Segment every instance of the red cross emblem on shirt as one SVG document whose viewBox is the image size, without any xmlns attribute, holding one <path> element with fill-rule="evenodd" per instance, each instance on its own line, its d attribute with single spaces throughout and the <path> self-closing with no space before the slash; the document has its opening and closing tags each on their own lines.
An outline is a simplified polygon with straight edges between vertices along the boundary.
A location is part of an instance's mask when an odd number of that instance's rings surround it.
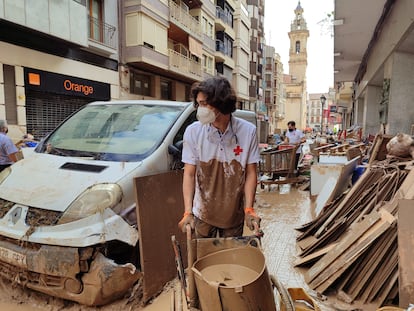
<svg viewBox="0 0 414 311">
<path fill-rule="evenodd" d="M 243 149 L 239 147 L 241 146 L 237 145 L 238 146 L 234 149 L 233 150 L 236 156 L 240 155 L 241 152 L 243 152 Z"/>
</svg>

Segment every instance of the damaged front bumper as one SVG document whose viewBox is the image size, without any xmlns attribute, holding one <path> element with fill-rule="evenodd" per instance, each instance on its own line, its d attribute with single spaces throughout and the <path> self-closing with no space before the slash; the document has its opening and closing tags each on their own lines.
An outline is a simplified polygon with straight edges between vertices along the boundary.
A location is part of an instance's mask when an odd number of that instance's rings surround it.
<svg viewBox="0 0 414 311">
<path fill-rule="evenodd" d="M 120 265 L 91 248 L 78 249 L 78 248 L 43 245 L 38 249 L 20 246 L 8 241 L 0 241 L 0 274 L 5 278 L 27 287 L 53 296 L 75 301 L 82 304 L 93 306 L 106 304 L 124 295 L 141 276 L 141 274 L 132 263 Z"/>
<path fill-rule="evenodd" d="M 124 295 L 142 275 L 133 263 L 125 260 L 120 264 L 103 254 L 111 253 L 109 248 L 119 245 L 127 245 L 130 250 L 137 250 L 138 232 L 110 209 L 106 209 L 102 214 L 95 214 L 75 222 L 58 225 L 33 227 L 27 225 L 27 216 L 31 208 L 16 204 L 0 217 L 0 275 L 7 279 L 32 289 L 57 297 L 74 301 L 83 304 L 93 306 L 106 304 Z"/>
</svg>

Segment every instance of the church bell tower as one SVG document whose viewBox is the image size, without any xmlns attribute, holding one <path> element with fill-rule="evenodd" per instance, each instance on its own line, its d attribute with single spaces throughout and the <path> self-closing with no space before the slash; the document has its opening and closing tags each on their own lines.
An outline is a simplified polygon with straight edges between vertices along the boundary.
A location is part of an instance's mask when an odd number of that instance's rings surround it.
<svg viewBox="0 0 414 311">
<path fill-rule="evenodd" d="M 291 28 L 288 34 L 290 39 L 289 60 L 289 76 L 285 79 L 288 83 L 285 83 L 287 97 L 286 99 L 285 112 L 286 110 L 285 117 L 286 123 L 290 121 L 296 121 L 296 128 L 303 130 L 307 125 L 307 110 L 306 106 L 307 98 L 307 85 L 306 81 L 307 59 L 307 40 L 309 36 L 309 32 L 307 26 L 303 13 L 304 12 L 299 0 L 296 8 L 294 11 L 295 15 L 293 20 L 291 23 Z"/>
<path fill-rule="evenodd" d="M 290 39 L 289 62 L 289 73 L 293 79 L 297 82 L 301 82 L 306 81 L 307 59 L 307 38 L 309 37 L 309 33 L 306 22 L 303 15 L 304 11 L 299 1 L 297 6 L 294 11 L 295 15 L 294 19 L 291 24 L 291 29 L 288 34 Z"/>
</svg>

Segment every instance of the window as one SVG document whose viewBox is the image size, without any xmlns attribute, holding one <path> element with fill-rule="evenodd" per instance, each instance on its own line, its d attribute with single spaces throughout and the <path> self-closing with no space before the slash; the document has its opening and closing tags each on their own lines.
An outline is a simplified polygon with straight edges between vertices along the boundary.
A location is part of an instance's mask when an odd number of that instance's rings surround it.
<svg viewBox="0 0 414 311">
<path fill-rule="evenodd" d="M 211 38 L 213 38 L 213 31 L 214 27 L 212 23 L 210 21 L 208 24 L 208 30 L 207 35 Z"/>
<path fill-rule="evenodd" d="M 172 98 L 172 86 L 171 81 L 165 80 L 161 80 L 160 84 L 161 94 L 161 99 L 167 100 L 171 100 Z"/>
<path fill-rule="evenodd" d="M 203 54 L 203 63 L 202 63 L 204 71 L 210 73 L 212 73 L 213 65 L 213 61 L 212 57 L 206 56 L 208 55 Z"/>
<path fill-rule="evenodd" d="M 151 76 L 138 73 L 134 72 L 131 72 L 130 85 L 130 92 L 133 94 L 148 96 L 151 96 Z"/>
<path fill-rule="evenodd" d="M 208 28 L 207 29 L 208 22 L 207 20 L 203 15 L 202 20 L 202 27 L 203 33 L 207 34 Z"/>
<path fill-rule="evenodd" d="M 225 17 L 227 24 L 231 26 L 233 29 L 233 10 L 226 2 L 224 6 L 224 11 Z"/>
<path fill-rule="evenodd" d="M 300 41 L 296 41 L 295 47 L 295 51 L 296 53 L 300 53 Z"/>
<path fill-rule="evenodd" d="M 103 42 L 103 5 L 102 0 L 89 0 L 89 36 L 90 38 L 100 42 Z"/>
<path fill-rule="evenodd" d="M 203 16 L 202 19 L 202 29 L 203 33 L 207 35 L 208 37 L 213 38 L 213 29 L 214 29 L 213 25 L 207 18 Z"/>
<path fill-rule="evenodd" d="M 216 50 L 222 52 L 228 56 L 231 57 L 233 56 L 233 41 L 225 32 L 221 31 L 220 32 L 216 32 Z M 218 40 L 219 42 L 218 44 L 217 42 Z"/>
</svg>

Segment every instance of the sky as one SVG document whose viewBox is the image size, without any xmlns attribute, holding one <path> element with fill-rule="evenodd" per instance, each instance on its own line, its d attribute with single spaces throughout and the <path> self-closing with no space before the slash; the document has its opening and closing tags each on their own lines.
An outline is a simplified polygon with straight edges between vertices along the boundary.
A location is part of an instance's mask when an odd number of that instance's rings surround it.
<svg viewBox="0 0 414 311">
<path fill-rule="evenodd" d="M 328 14 L 333 12 L 334 8 L 334 0 L 299 0 L 304 11 L 303 15 L 307 23 L 309 34 L 307 45 L 308 56 L 307 79 L 307 93 L 327 93 L 330 87 L 333 87 L 333 38 L 326 23 L 321 22 L 326 19 Z M 285 74 L 289 74 L 289 54 L 290 40 L 288 36 L 290 29 L 290 25 L 295 16 L 294 11 L 298 4 L 298 0 L 265 0 L 265 14 L 264 25 L 266 44 L 275 48 L 275 52 L 279 54 L 283 65 Z"/>
</svg>

